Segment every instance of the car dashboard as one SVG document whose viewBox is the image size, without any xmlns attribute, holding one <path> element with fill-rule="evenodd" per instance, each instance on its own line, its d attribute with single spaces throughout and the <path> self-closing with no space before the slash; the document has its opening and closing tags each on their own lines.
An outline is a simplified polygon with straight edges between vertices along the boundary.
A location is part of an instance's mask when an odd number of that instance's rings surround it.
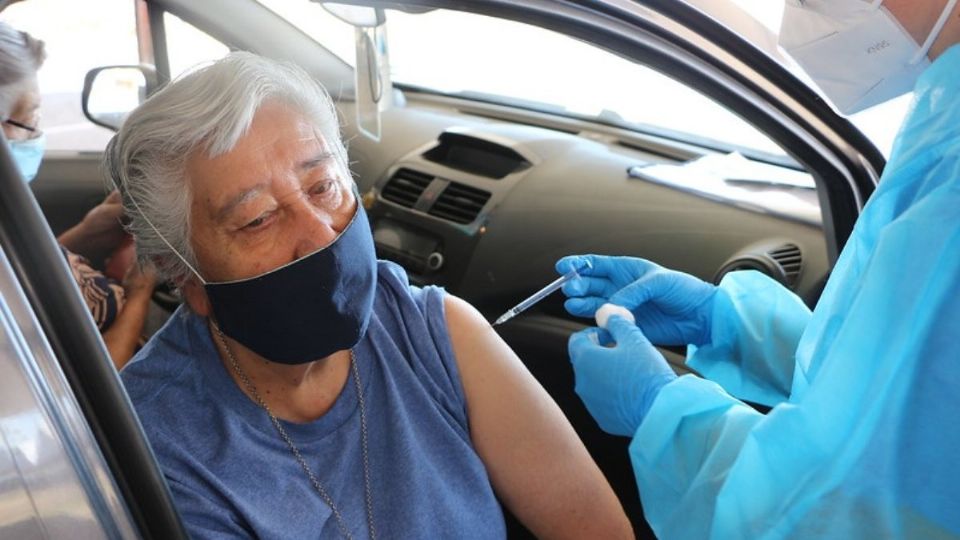
<svg viewBox="0 0 960 540">
<path fill-rule="evenodd" d="M 813 303 L 829 267 L 815 190 L 770 180 L 721 193 L 643 175 L 643 167 L 681 165 L 704 155 L 684 144 L 652 138 L 639 142 L 610 136 L 610 131 L 583 123 L 560 124 L 533 113 L 518 119 L 516 110 L 504 115 L 499 109 L 417 95 L 384 112 L 380 142 L 347 132 L 351 164 L 369 214 L 379 257 L 402 264 L 415 284 L 438 284 L 469 301 L 491 319 L 557 276 L 552 265 L 563 255 L 586 253 L 637 256 L 717 282 L 727 271 L 753 269 L 768 274 Z M 564 317 L 559 294 L 538 306 L 539 312 Z M 790 171 L 785 168 L 766 165 L 774 176 Z M 341 104 L 342 114 L 352 114 L 349 103 Z"/>
</svg>

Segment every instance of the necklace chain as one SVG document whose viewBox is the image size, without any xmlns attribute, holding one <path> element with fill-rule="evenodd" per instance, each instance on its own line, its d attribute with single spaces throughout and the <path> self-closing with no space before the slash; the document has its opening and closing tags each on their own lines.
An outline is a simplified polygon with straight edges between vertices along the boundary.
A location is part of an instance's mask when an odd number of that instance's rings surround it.
<svg viewBox="0 0 960 540">
<path fill-rule="evenodd" d="M 233 368 L 251 396 L 268 415 L 273 425 L 323 500 L 331 509 L 337 521 L 338 526 L 343 536 L 349 540 L 353 539 L 338 508 L 324 487 L 314 474 L 294 442 L 280 422 L 260 395 L 257 389 L 251 380 L 241 368 L 228 345 L 222 332 L 217 325 L 213 325 Z M 350 360 L 352 376 L 355 384 L 360 412 L 362 456 L 367 521 L 370 539 L 376 540 L 376 535 L 373 519 L 373 509 L 368 460 L 367 427 L 366 423 L 365 404 L 360 377 L 354 353 L 351 348 L 350 353 Z"/>
</svg>

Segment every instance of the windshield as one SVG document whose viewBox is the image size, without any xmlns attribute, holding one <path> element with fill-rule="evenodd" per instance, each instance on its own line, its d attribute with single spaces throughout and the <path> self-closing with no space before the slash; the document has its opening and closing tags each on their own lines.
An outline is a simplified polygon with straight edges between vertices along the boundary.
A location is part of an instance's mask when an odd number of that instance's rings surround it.
<svg viewBox="0 0 960 540">
<path fill-rule="evenodd" d="M 387 10 L 387 32 L 391 78 L 398 86 L 480 100 L 496 102 L 613 125 L 710 148 L 786 158 L 786 153 L 764 134 L 728 110 L 694 90 L 654 70 L 627 60 L 583 41 L 531 25 L 464 12 L 439 10 L 418 14 Z M 260 0 L 263 4 L 290 21 L 347 62 L 354 64 L 352 29 L 309 1 Z"/>
<path fill-rule="evenodd" d="M 691 88 L 656 71 L 579 40 L 527 24 L 456 11 L 439 10 L 418 14 L 387 10 L 387 26 L 392 82 L 417 89 L 503 103 L 592 120 L 707 146 L 777 156 L 787 156 L 778 145 L 741 118 Z M 347 62 L 354 66 L 354 30 L 325 11 L 316 3 L 305 0 L 259 0 Z M 714 15 L 733 2 L 767 29 L 767 36 L 744 35 L 764 50 L 776 49 L 776 36 L 783 7 L 782 2 L 766 0 L 688 0 Z M 855 115 L 850 119 L 884 152 L 888 153 L 897 127 L 909 101 L 908 96 Z M 804 80 L 810 80 L 782 54 L 778 59 Z"/>
</svg>

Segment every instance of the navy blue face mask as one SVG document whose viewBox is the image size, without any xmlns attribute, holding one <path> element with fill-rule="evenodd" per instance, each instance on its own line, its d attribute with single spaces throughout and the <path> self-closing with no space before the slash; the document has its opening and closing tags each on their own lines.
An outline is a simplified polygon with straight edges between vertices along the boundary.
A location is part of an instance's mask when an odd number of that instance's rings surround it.
<svg viewBox="0 0 960 540">
<path fill-rule="evenodd" d="M 231 282 L 206 283 L 204 287 L 213 309 L 215 321 L 223 333 L 270 361 L 294 365 L 322 359 L 338 351 L 353 348 L 366 332 L 373 306 L 377 272 L 375 251 L 370 226 L 360 202 L 351 222 L 331 244 L 293 262 L 259 276 Z"/>
</svg>

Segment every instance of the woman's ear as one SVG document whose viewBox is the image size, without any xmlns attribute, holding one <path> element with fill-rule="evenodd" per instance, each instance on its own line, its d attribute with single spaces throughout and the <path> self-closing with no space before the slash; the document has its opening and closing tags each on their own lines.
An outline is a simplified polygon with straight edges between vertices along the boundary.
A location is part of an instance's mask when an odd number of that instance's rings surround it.
<svg viewBox="0 0 960 540">
<path fill-rule="evenodd" d="M 180 288 L 184 298 L 191 310 L 203 317 L 209 317 L 212 313 L 212 307 L 203 287 L 198 281 L 194 275 L 183 283 Z"/>
</svg>

